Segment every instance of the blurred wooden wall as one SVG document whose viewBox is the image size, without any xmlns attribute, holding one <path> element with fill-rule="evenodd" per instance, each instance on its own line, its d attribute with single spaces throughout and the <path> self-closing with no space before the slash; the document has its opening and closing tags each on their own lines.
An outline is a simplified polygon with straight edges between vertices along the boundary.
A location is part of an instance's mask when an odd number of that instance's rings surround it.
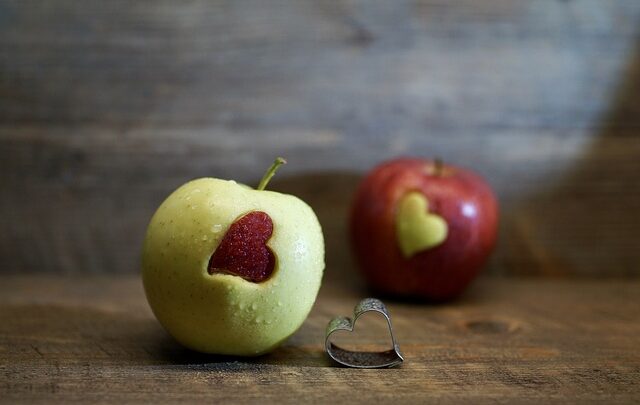
<svg viewBox="0 0 640 405">
<path fill-rule="evenodd" d="M 374 1 L 262 0 L 196 1 L 0 0 L 0 272 L 136 272 L 144 229 L 155 208 L 169 192 L 192 177 L 215 176 L 255 183 L 276 154 L 286 156 L 290 164 L 281 170 L 272 188 L 300 194 L 317 210 L 327 235 L 329 271 L 349 271 L 344 221 L 349 198 L 362 172 L 384 159 L 404 154 L 434 156 L 479 170 L 497 188 L 504 212 L 500 245 L 488 271 L 497 274 L 589 275 L 599 276 L 640 275 L 640 2 L 636 0 L 486 0 Z"/>
</svg>

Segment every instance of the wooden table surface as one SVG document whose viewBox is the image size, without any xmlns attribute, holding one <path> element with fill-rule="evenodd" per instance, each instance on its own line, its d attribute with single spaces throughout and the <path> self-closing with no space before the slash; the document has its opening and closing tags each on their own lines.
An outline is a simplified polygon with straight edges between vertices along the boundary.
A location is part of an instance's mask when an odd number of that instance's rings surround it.
<svg viewBox="0 0 640 405">
<path fill-rule="evenodd" d="M 25 275 L 0 277 L 0 402 L 83 402 L 167 402 L 205 400 L 236 402 L 417 402 L 552 402 L 640 402 L 640 280 L 565 280 L 485 278 L 478 281 L 465 296 L 456 302 L 437 306 L 386 300 L 406 362 L 400 368 L 375 370 L 342 369 L 329 361 L 323 350 L 324 325 L 335 315 L 347 315 L 366 292 L 332 277 L 326 279 L 314 309 L 303 327 L 283 346 L 271 354 L 258 358 L 246 359 L 201 355 L 182 348 L 161 329 L 147 306 L 139 278 L 135 277 Z M 359 348 L 371 349 L 385 343 L 387 338 L 374 314 L 348 340 L 360 342 Z"/>
</svg>

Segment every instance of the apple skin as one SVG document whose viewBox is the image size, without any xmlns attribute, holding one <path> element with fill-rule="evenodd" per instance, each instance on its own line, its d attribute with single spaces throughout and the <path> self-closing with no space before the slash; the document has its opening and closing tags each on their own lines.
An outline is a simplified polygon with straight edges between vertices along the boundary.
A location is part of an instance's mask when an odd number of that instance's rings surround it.
<svg viewBox="0 0 640 405">
<path fill-rule="evenodd" d="M 211 178 L 202 178 L 190 182 L 177 189 L 162 203 L 150 221 L 143 246 L 142 261 L 142 277 L 146 296 L 154 314 L 165 329 L 181 344 L 196 351 L 219 354 L 253 356 L 271 351 L 291 335 L 302 325 L 315 301 L 324 270 L 324 242 L 321 227 L 313 210 L 301 200 L 293 196 L 269 191 L 255 190 L 235 182 Z M 210 259 L 231 224 L 238 218 L 251 211 L 265 211 L 273 221 L 273 233 L 267 244 L 276 257 L 275 269 L 268 280 L 255 283 L 234 275 L 218 273 L 209 274 L 207 268 Z"/>
<path fill-rule="evenodd" d="M 468 170 L 449 165 L 438 165 L 433 161 L 417 158 L 399 158 L 383 163 L 375 168 L 364 178 L 356 192 L 350 215 L 350 225 L 351 241 L 357 264 L 372 288 L 381 293 L 393 296 L 425 299 L 431 301 L 443 301 L 458 296 L 475 277 L 488 258 L 495 245 L 498 225 L 498 204 L 493 192 L 481 177 Z M 400 249 L 396 232 L 396 211 L 401 198 L 411 192 L 418 192 L 424 195 L 429 202 L 429 212 L 441 216 L 446 222 L 449 229 L 445 240 L 438 245 L 405 257 Z"/>
</svg>

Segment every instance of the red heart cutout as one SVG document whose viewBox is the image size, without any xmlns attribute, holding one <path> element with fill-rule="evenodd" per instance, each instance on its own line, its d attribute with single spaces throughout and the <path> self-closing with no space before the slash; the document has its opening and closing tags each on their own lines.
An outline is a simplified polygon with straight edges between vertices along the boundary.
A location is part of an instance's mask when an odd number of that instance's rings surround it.
<svg viewBox="0 0 640 405">
<path fill-rule="evenodd" d="M 275 257 L 273 253 L 265 244 L 273 233 L 273 223 L 269 215 L 261 211 L 251 211 L 232 223 L 220 244 L 213 254 L 209 262 L 208 270 L 209 274 L 220 273 L 235 275 L 256 283 L 261 282 L 269 278 L 275 268 Z"/>
</svg>

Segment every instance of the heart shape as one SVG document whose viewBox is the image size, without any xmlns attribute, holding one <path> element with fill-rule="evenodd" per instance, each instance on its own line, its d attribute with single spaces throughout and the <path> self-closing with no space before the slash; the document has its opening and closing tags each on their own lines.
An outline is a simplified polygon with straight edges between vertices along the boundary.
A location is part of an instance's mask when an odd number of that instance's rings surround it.
<svg viewBox="0 0 640 405">
<path fill-rule="evenodd" d="M 396 215 L 396 236 L 399 247 L 405 258 L 408 258 L 419 252 L 438 246 L 446 240 L 448 233 L 448 226 L 446 221 L 440 216 L 434 213 L 428 212 L 429 203 L 426 197 L 420 192 L 410 192 L 402 197 L 398 204 Z"/>
<path fill-rule="evenodd" d="M 402 354 L 394 336 L 390 317 L 385 305 L 380 300 L 373 298 L 365 298 L 355 306 L 353 319 L 346 317 L 337 317 L 331 320 L 327 326 L 325 337 L 325 348 L 329 356 L 337 362 L 345 366 L 357 368 L 380 368 L 396 366 L 404 361 Z M 388 325 L 393 347 L 392 349 L 381 352 L 356 352 L 343 349 L 331 342 L 331 335 L 337 331 L 342 331 L 353 332 L 356 321 L 360 316 L 369 311 L 374 311 L 382 314 L 386 320 Z"/>
<path fill-rule="evenodd" d="M 270 277 L 275 267 L 275 256 L 266 244 L 273 232 L 273 223 L 269 215 L 261 211 L 253 211 L 244 215 L 232 223 L 221 242 L 211 257 L 208 267 L 209 274 L 221 273 L 235 275 L 256 283 L 264 281 Z"/>
</svg>

